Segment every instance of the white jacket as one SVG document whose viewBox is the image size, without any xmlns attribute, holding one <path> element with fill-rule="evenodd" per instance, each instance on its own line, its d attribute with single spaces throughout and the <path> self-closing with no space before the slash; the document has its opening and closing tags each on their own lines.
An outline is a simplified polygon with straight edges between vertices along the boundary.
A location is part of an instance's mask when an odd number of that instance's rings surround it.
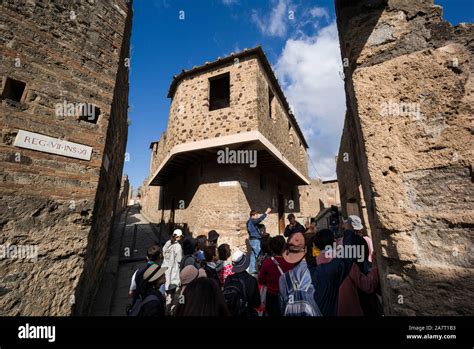
<svg viewBox="0 0 474 349">
<path fill-rule="evenodd" d="M 165 244 L 163 248 L 163 254 L 164 258 L 162 266 L 168 268 L 165 273 L 166 280 L 165 285 L 165 290 L 172 289 L 180 285 L 180 276 L 179 278 L 180 270 L 180 264 L 182 257 L 182 248 L 180 243 L 176 242 L 172 243 L 169 239 Z"/>
</svg>

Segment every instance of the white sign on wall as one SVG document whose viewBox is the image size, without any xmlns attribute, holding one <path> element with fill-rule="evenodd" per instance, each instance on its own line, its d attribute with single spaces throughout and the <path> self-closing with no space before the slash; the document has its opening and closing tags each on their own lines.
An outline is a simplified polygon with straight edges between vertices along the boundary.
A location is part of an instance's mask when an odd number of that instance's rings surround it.
<svg viewBox="0 0 474 349">
<path fill-rule="evenodd" d="M 219 182 L 219 186 L 223 187 L 238 186 L 240 182 L 240 185 L 245 188 L 249 187 L 248 186 L 248 183 L 243 181 L 225 181 L 223 182 Z"/>
<path fill-rule="evenodd" d="M 86 160 L 90 160 L 92 152 L 92 147 L 55 138 L 23 130 L 19 130 L 14 143 L 14 146 L 35 150 L 48 153 L 56 154 L 68 157 Z"/>
<path fill-rule="evenodd" d="M 223 182 L 219 182 L 219 186 L 224 187 L 236 186 L 238 185 L 238 181 L 225 181 Z"/>
</svg>

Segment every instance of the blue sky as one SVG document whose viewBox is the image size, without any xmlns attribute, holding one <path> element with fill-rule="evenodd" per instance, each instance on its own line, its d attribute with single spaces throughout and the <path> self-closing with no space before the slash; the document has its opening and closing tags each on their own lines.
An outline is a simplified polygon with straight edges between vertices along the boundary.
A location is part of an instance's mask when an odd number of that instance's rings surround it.
<svg viewBox="0 0 474 349">
<path fill-rule="evenodd" d="M 128 174 L 133 187 L 137 188 L 149 174 L 150 143 L 159 139 L 161 134 L 166 128 L 170 100 L 166 97 L 173 75 L 191 67 L 245 49 L 261 44 L 271 63 L 310 146 L 309 153 L 311 160 L 309 164 L 310 175 L 314 178 L 320 177 L 327 179 L 335 178 L 335 164 L 334 157 L 337 153 L 345 109 L 343 82 L 339 76 L 340 58 L 332 0 L 134 0 L 134 9 L 130 79 L 130 124 L 124 173 Z M 461 22 L 473 22 L 473 0 L 434 0 L 444 8 L 445 18 L 454 24 Z"/>
</svg>

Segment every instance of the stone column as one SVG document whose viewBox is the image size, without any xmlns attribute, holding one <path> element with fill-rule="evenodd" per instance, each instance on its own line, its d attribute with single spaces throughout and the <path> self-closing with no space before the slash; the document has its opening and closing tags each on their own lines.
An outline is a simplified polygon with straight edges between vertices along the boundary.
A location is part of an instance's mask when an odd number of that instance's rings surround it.
<svg viewBox="0 0 474 349">
<path fill-rule="evenodd" d="M 340 151 L 355 152 L 353 168 L 357 169 L 366 202 L 368 217 L 377 255 L 377 264 L 380 269 L 385 315 L 472 315 L 474 311 L 473 231 L 474 223 L 474 192 L 472 168 L 474 144 L 472 134 L 472 83 L 473 57 L 469 44 L 474 38 L 473 24 L 461 24 L 455 27 L 442 19 L 442 8 L 430 1 L 412 0 L 369 0 L 357 1 L 335 0 L 342 58 L 345 66 L 345 85 L 348 111 Z M 347 174 L 339 179 L 342 194 L 354 185 Z M 342 165 L 339 161 L 338 176 Z"/>
</svg>

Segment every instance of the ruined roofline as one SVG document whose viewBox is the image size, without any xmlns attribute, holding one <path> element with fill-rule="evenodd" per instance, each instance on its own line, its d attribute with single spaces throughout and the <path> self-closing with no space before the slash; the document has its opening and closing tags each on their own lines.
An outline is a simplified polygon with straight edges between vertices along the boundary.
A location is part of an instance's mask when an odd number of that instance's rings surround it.
<svg viewBox="0 0 474 349">
<path fill-rule="evenodd" d="M 305 148 L 308 149 L 309 147 L 303 134 L 298 124 L 294 115 L 290 110 L 289 105 L 270 64 L 261 46 L 260 45 L 251 49 L 245 49 L 238 53 L 232 54 L 223 58 L 219 58 L 212 62 L 206 62 L 204 65 L 196 66 L 189 70 L 182 70 L 180 74 L 174 76 L 167 95 L 168 98 L 173 98 L 178 85 L 185 78 L 209 70 L 213 69 L 232 62 L 237 58 L 239 59 L 249 57 L 255 55 L 260 61 L 277 94 L 283 105 L 286 112 L 289 116 L 290 120 L 294 127 Z"/>
<path fill-rule="evenodd" d="M 153 149 L 154 144 L 156 144 L 160 142 L 158 141 L 152 141 L 150 144 L 149 149 Z"/>
<path fill-rule="evenodd" d="M 338 180 L 336 179 L 330 179 L 332 180 L 328 180 L 322 181 L 322 184 L 337 183 Z"/>
<path fill-rule="evenodd" d="M 275 146 L 258 131 L 251 131 L 249 132 L 236 134 L 208 139 L 180 144 L 175 146 L 170 150 L 165 158 L 161 162 L 156 170 L 149 178 L 147 182 L 147 186 L 153 186 L 153 183 L 159 174 L 165 167 L 176 155 L 204 149 L 208 149 L 226 146 L 238 143 L 258 142 L 276 159 L 283 165 L 294 175 L 301 180 L 301 185 L 309 185 L 310 181 L 286 158 L 283 155 Z"/>
</svg>

